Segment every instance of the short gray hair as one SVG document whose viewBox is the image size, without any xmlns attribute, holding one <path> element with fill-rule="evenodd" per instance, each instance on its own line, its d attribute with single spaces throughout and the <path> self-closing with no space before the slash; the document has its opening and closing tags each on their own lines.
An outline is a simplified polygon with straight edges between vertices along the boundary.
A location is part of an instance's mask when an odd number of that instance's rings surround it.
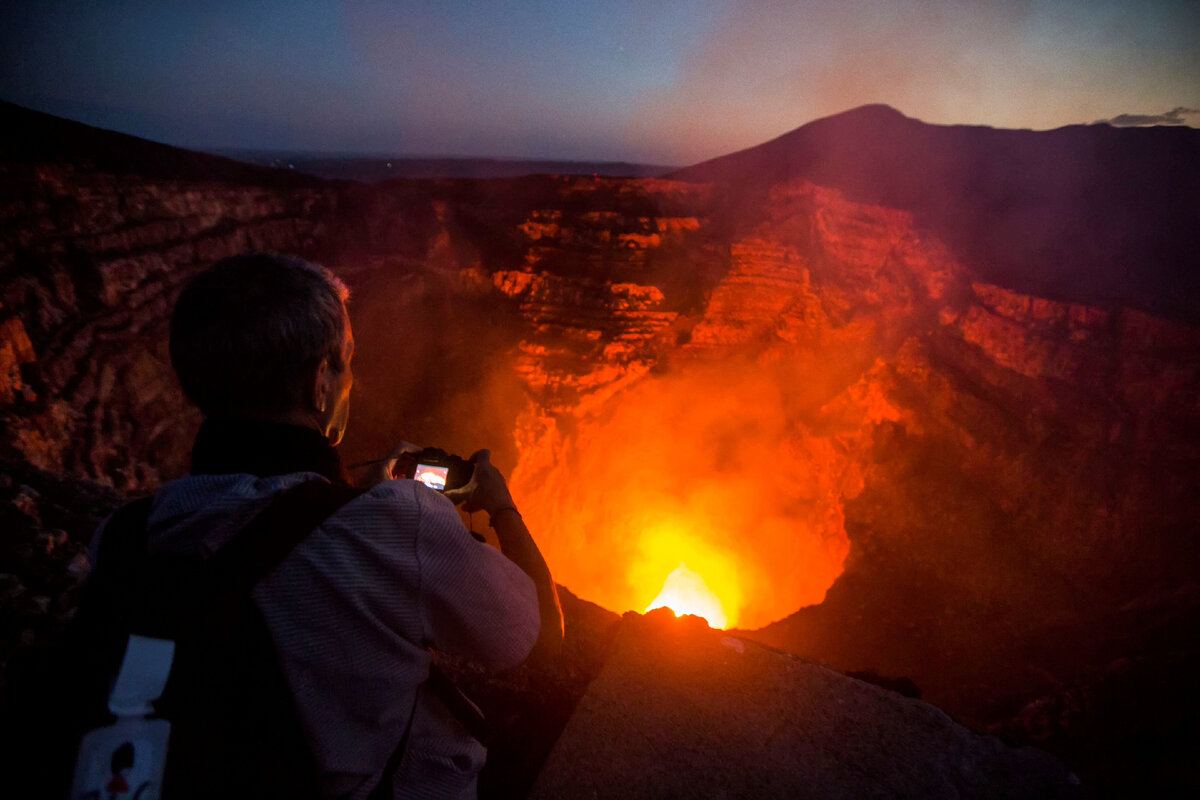
<svg viewBox="0 0 1200 800">
<path fill-rule="evenodd" d="M 273 414 L 303 408 L 307 384 L 322 359 L 328 358 L 331 366 L 342 370 L 347 327 L 345 304 L 350 292 L 328 269 L 296 257 L 270 253 L 251 253 L 223 259 L 192 279 L 180 294 L 170 321 L 170 357 L 185 394 L 207 417 Z"/>
</svg>

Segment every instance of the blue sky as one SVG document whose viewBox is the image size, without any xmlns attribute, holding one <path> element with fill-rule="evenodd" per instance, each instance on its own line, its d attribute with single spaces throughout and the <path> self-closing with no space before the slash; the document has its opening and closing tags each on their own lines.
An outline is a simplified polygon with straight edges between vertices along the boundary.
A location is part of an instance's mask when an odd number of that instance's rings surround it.
<svg viewBox="0 0 1200 800">
<path fill-rule="evenodd" d="M 1043 129 L 1131 114 L 1154 116 L 1182 108 L 1176 119 L 1199 124 L 1200 3 L 1181 0 L 1067 2 L 1063 0 L 814 0 L 794 3 L 781 0 L 612 0 L 608 2 L 407 2 L 403 0 L 188 2 L 77 2 L 9 0 L 0 7 L 0 98 L 95 124 L 182 146 L 621 160 L 674 164 L 690 163 L 766 141 L 816 118 L 877 101 L 929 122 Z"/>
</svg>

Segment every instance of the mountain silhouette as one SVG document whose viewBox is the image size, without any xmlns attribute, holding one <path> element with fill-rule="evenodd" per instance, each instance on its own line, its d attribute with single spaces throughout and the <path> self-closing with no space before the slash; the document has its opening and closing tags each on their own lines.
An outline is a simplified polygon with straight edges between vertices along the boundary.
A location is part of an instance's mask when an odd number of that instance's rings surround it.
<svg viewBox="0 0 1200 800">
<path fill-rule="evenodd" d="M 799 179 L 843 191 L 850 199 L 910 211 L 917 225 L 942 239 L 984 280 L 1051 298 L 1112 306 L 1125 305 L 1187 321 L 1200 321 L 1200 130 L 1182 127 L 1116 128 L 1103 124 L 1070 126 L 1048 131 L 1008 130 L 977 126 L 925 124 L 884 105 L 868 105 L 810 123 L 761 145 L 675 171 L 665 177 L 720 184 L 741 207 L 756 207 L 772 187 Z"/>
</svg>

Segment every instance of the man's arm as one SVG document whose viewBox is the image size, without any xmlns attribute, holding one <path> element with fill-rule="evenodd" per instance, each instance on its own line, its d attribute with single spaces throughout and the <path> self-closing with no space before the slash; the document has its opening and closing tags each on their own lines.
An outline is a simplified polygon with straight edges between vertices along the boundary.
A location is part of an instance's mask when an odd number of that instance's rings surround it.
<svg viewBox="0 0 1200 800">
<path fill-rule="evenodd" d="M 503 476 L 491 463 L 489 450 L 481 450 L 472 456 L 475 467 L 471 482 L 456 492 L 447 492 L 446 495 L 457 502 L 465 498 L 465 507 L 467 511 L 484 510 L 489 514 L 491 527 L 496 531 L 502 553 L 532 579 L 536 588 L 540 620 L 539 635 L 531 655 L 538 657 L 556 656 L 560 653 L 563 636 L 563 618 L 557 590 L 547 565 L 516 507 Z"/>
</svg>

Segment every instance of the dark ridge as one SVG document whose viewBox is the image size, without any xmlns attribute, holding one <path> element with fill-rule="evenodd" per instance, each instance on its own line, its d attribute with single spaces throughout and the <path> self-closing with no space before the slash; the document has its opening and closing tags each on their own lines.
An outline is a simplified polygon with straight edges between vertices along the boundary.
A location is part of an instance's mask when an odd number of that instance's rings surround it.
<svg viewBox="0 0 1200 800">
<path fill-rule="evenodd" d="M 669 173 L 666 178 L 724 184 L 743 204 L 762 199 L 773 187 L 796 178 L 843 191 L 850 199 L 911 211 L 917 222 L 951 246 L 957 257 L 984 280 L 1053 299 L 1137 308 L 1196 324 L 1200 313 L 1200 130 L 1178 126 L 1115 128 L 1104 124 L 1070 126 L 1049 131 L 1007 130 L 976 126 L 930 125 L 878 104 L 818 120 L 761 145 Z"/>
<path fill-rule="evenodd" d="M 213 153 L 249 163 L 290 170 L 323 178 L 375 183 L 395 179 L 479 179 L 516 178 L 534 175 L 593 175 L 609 177 L 658 177 L 676 168 L 671 166 L 623 162 L 479 158 L 469 157 L 423 157 L 372 155 L 348 155 L 237 150 L 217 150 Z"/>
<path fill-rule="evenodd" d="M 0 164 L 66 164 L 78 171 L 136 175 L 150 179 L 214 181 L 238 185 L 257 185 L 278 188 L 309 186 L 321 183 L 319 179 L 289 171 L 242 163 L 223 157 L 194 152 L 129 135 L 98 128 L 29 109 L 0 100 Z"/>
</svg>

